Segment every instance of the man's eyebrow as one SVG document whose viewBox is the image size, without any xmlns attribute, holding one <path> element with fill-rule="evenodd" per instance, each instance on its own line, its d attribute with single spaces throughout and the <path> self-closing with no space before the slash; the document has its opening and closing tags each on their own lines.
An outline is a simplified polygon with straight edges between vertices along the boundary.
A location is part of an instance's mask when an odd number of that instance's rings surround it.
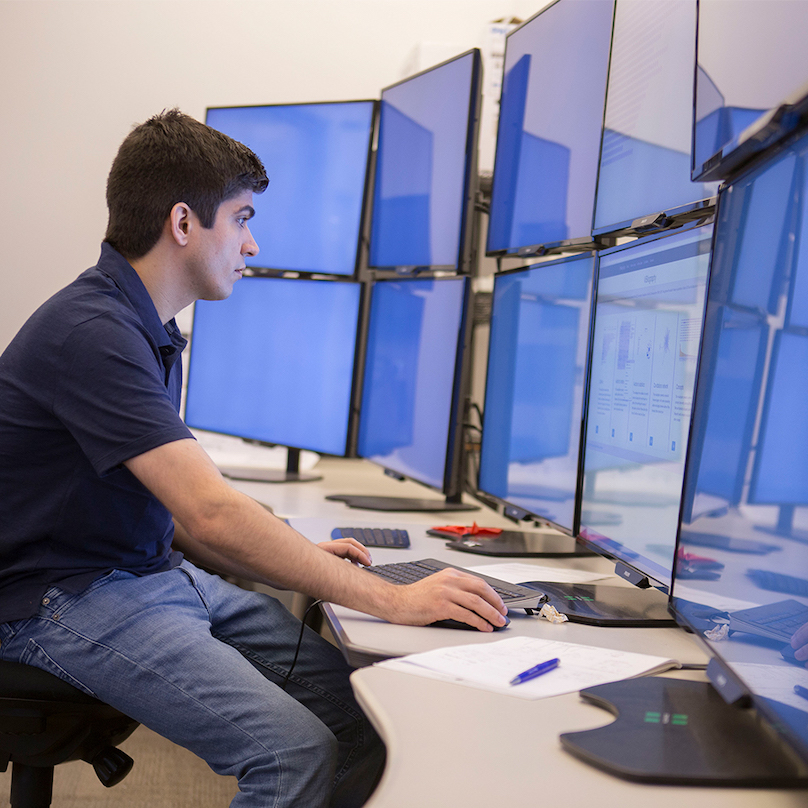
<svg viewBox="0 0 808 808">
<path fill-rule="evenodd" d="M 255 214 L 255 209 L 250 205 L 246 205 L 236 211 L 236 216 L 245 215 L 249 218 L 253 218 Z"/>
</svg>

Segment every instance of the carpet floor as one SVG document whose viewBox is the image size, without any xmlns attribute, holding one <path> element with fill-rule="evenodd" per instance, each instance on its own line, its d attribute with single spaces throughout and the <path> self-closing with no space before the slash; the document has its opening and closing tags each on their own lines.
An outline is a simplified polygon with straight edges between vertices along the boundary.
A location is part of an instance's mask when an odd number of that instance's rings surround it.
<svg viewBox="0 0 808 808">
<path fill-rule="evenodd" d="M 81 760 L 58 765 L 55 772 L 52 808 L 226 808 L 237 791 L 236 778 L 216 775 L 199 757 L 165 739 L 146 728 L 141 726 L 119 747 L 134 759 L 134 768 L 120 784 L 106 789 L 96 777 L 93 767 Z M 0 805 L 7 804 L 11 781 L 11 766 L 6 773 L 0 773 Z"/>
</svg>

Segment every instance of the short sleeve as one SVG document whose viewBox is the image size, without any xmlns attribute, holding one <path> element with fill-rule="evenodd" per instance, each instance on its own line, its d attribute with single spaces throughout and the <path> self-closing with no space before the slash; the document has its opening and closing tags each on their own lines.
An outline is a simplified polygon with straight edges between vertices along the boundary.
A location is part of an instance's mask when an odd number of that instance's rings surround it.
<svg viewBox="0 0 808 808">
<path fill-rule="evenodd" d="M 168 387 L 168 372 L 181 373 L 180 361 L 170 372 L 164 365 L 159 350 L 139 323 L 109 314 L 93 318 L 76 326 L 64 342 L 52 368 L 52 411 L 74 438 L 98 474 L 106 474 L 127 460 L 166 443 L 193 437 L 178 414 L 178 403 L 173 402 Z"/>
</svg>

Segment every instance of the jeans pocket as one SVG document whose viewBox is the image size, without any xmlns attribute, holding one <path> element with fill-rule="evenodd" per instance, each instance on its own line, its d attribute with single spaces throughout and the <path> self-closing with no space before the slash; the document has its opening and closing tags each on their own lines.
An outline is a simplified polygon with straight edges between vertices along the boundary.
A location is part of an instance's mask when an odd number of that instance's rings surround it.
<svg viewBox="0 0 808 808">
<path fill-rule="evenodd" d="M 66 616 L 73 607 L 81 602 L 83 598 L 96 590 L 108 584 L 127 577 L 134 577 L 132 574 L 118 570 L 111 570 L 93 581 L 84 589 L 77 593 L 65 592 L 57 586 L 52 587 L 46 592 L 42 602 L 43 610 L 39 613 L 50 615 L 57 614 L 61 616 Z"/>
<path fill-rule="evenodd" d="M 89 696 L 98 698 L 94 692 L 62 668 L 45 650 L 37 641 L 30 637 L 20 660 L 21 663 L 36 667 L 54 675 Z"/>
<path fill-rule="evenodd" d="M 0 624 L 0 659 L 7 659 L 4 653 L 11 643 L 15 636 L 27 626 L 31 623 L 31 618 Z M 9 656 L 8 659 L 13 658 Z"/>
</svg>

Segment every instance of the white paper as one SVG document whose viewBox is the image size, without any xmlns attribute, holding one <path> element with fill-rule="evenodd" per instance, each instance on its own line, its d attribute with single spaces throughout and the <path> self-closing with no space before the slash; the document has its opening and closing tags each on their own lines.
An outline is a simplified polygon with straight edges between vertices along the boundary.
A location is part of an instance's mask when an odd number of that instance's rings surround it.
<svg viewBox="0 0 808 808">
<path fill-rule="evenodd" d="M 785 662 L 776 664 L 748 663 L 735 663 L 734 667 L 739 676 L 743 681 L 753 692 L 762 697 L 771 699 L 788 705 L 804 712 L 808 712 L 808 700 L 794 693 L 794 685 L 799 685 L 808 689 L 808 670 Z"/>
<path fill-rule="evenodd" d="M 712 593 L 693 586 L 681 584 L 678 580 L 675 585 L 675 597 L 714 608 L 719 611 L 731 612 L 759 606 L 761 603 L 734 598 L 718 593 Z"/>
<path fill-rule="evenodd" d="M 678 666 L 674 660 L 649 655 L 625 652 L 552 640 L 521 636 L 493 642 L 449 647 L 380 662 L 377 666 L 487 690 L 526 699 L 535 699 L 575 692 L 588 687 L 629 678 Z M 532 680 L 516 685 L 508 684 L 512 678 L 537 664 L 558 657 L 560 662 L 557 668 Z"/>
<path fill-rule="evenodd" d="M 541 581 L 561 583 L 587 583 L 614 577 L 612 573 L 601 573 L 564 568 L 551 567 L 515 562 L 507 562 L 469 567 L 463 567 L 469 572 L 492 577 L 514 584 L 530 581 Z"/>
</svg>

